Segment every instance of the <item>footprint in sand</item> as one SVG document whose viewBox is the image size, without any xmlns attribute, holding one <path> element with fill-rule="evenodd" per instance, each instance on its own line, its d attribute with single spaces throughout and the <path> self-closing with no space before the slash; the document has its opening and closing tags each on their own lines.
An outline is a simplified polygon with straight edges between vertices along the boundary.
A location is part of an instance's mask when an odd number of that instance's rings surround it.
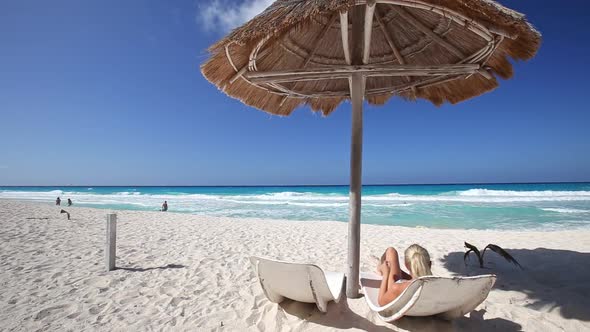
<svg viewBox="0 0 590 332">
<path fill-rule="evenodd" d="M 104 303 L 100 304 L 99 304 L 90 308 L 88 311 L 91 315 L 96 315 L 102 312 L 106 306 L 106 304 Z"/>
<path fill-rule="evenodd" d="M 120 300 L 119 303 L 119 304 L 124 306 L 134 301 L 136 301 L 136 299 L 135 298 L 130 296 L 131 297 L 126 297 Z"/>
<path fill-rule="evenodd" d="M 100 277 L 93 277 L 88 279 L 84 281 L 84 284 L 90 286 L 95 287 L 100 289 L 104 288 L 108 288 L 111 284 L 111 279 L 107 277 L 103 277 L 99 276 Z"/>
<path fill-rule="evenodd" d="M 178 293 L 178 292 L 175 288 L 171 287 L 167 287 L 165 286 L 160 288 L 159 290 L 160 294 L 166 295 L 172 297 L 176 296 Z"/>
<path fill-rule="evenodd" d="M 49 316 L 51 316 L 61 312 L 66 311 L 71 308 L 72 308 L 72 305 L 67 304 L 69 305 L 62 305 L 50 307 L 44 309 L 40 311 L 34 316 L 34 320 L 41 320 Z"/>
<path fill-rule="evenodd" d="M 66 318 L 71 319 L 73 319 L 77 317 L 82 313 L 80 312 L 75 312 L 67 316 L 66 317 Z"/>
<path fill-rule="evenodd" d="M 173 297 L 169 304 L 170 306 L 174 307 L 178 306 L 179 303 L 189 298 L 183 297 Z"/>
</svg>

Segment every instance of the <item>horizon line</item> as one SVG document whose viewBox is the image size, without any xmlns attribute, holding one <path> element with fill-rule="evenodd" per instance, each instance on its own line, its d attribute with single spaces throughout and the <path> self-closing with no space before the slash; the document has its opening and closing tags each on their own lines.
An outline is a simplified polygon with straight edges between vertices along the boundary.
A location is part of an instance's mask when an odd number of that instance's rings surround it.
<svg viewBox="0 0 590 332">
<path fill-rule="evenodd" d="M 264 184 L 258 185 L 73 185 L 0 185 L 0 187 L 6 188 L 17 187 L 39 187 L 43 188 L 52 187 L 97 187 L 101 188 L 108 187 L 195 187 L 209 188 L 252 187 L 348 187 L 350 184 L 300 184 L 292 185 L 282 184 L 268 185 Z M 470 182 L 448 183 L 409 183 L 387 184 L 362 184 L 362 186 L 431 186 L 454 185 L 513 185 L 520 184 L 524 185 L 531 184 L 583 184 L 587 183 L 590 184 L 590 181 L 554 181 L 542 182 L 536 181 L 534 182 Z"/>
</svg>

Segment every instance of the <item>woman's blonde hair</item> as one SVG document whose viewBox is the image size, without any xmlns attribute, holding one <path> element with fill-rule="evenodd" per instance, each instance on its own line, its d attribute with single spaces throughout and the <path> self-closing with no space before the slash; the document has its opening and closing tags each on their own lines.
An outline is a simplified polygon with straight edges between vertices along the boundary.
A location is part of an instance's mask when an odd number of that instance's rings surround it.
<svg viewBox="0 0 590 332">
<path fill-rule="evenodd" d="M 431 268 L 430 266 L 431 262 L 430 256 L 426 249 L 417 244 L 413 244 L 406 249 L 404 254 L 405 258 L 405 264 L 409 267 L 411 274 L 413 278 L 418 278 L 423 276 L 432 275 Z"/>
</svg>

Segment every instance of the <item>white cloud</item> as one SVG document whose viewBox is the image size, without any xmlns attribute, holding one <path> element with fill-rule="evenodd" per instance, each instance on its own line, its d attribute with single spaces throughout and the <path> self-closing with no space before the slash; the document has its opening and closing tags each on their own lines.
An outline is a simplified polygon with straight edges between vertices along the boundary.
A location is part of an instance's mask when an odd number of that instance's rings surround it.
<svg viewBox="0 0 590 332">
<path fill-rule="evenodd" d="M 227 31 L 241 25 L 260 13 L 276 0 L 241 0 L 237 3 L 227 0 L 213 0 L 200 6 L 197 20 L 208 30 L 218 30 Z"/>
</svg>

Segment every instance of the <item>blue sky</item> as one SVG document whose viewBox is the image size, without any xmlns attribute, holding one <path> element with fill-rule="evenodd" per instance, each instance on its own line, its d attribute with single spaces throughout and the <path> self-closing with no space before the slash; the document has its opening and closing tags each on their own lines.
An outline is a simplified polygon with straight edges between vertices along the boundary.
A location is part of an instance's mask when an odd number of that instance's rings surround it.
<svg viewBox="0 0 590 332">
<path fill-rule="evenodd" d="M 228 28 L 264 7 L 267 1 L 163 1 L 159 0 L 99 1 L 0 1 L 0 179 L 0 185 L 179 185 L 348 184 L 350 135 L 350 104 L 344 104 L 327 119 L 303 107 L 287 118 L 275 117 L 245 106 L 221 93 L 201 76 L 199 66 L 207 57 L 206 47 L 224 35 Z M 590 181 L 590 114 L 587 107 L 589 50 L 587 16 L 590 4 L 583 0 L 567 1 L 567 5 L 554 1 L 513 0 L 501 2 L 524 13 L 543 34 L 543 44 L 536 59 L 515 65 L 516 76 L 491 93 L 455 106 L 434 107 L 428 103 L 393 100 L 383 107 L 366 107 L 365 115 L 363 183 L 420 183 Z"/>
</svg>

